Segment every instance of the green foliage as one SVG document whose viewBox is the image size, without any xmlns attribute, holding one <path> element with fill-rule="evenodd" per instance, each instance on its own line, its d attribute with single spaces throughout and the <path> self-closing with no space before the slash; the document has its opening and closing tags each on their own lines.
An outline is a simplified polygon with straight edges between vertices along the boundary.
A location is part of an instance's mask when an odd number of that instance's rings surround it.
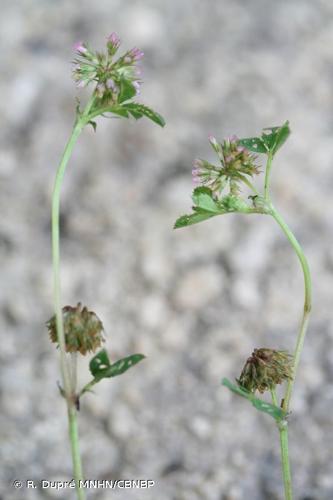
<svg viewBox="0 0 333 500">
<path fill-rule="evenodd" d="M 123 78 L 120 83 L 120 93 L 118 99 L 118 101 L 120 104 L 132 98 L 136 95 L 136 89 L 130 80 Z"/>
<path fill-rule="evenodd" d="M 289 123 L 287 120 L 282 126 L 278 127 L 265 128 L 262 135 L 262 139 L 269 151 L 274 155 L 277 151 L 285 142 L 289 136 L 291 131 L 290 130 Z M 269 133 L 265 132 L 266 130 L 271 132 Z"/>
<path fill-rule="evenodd" d="M 251 402 L 256 409 L 269 415 L 277 421 L 281 421 L 286 417 L 286 413 L 279 407 L 255 397 L 253 393 L 248 391 L 242 387 L 231 382 L 227 378 L 223 378 L 222 385 L 226 387 L 233 392 Z"/>
<path fill-rule="evenodd" d="M 239 140 L 239 144 L 247 148 L 249 151 L 259 153 L 267 153 L 268 151 L 266 146 L 262 139 L 259 137 L 253 137 L 251 138 L 247 138 L 241 139 Z"/>
<path fill-rule="evenodd" d="M 105 349 L 103 349 L 94 356 L 90 362 L 89 366 L 91 374 L 94 378 L 95 383 L 103 379 L 104 378 L 108 378 L 120 375 L 125 372 L 139 362 L 145 358 L 145 356 L 141 354 L 135 354 L 121 359 L 112 364 L 109 359 L 108 355 Z"/>
<path fill-rule="evenodd" d="M 137 120 L 145 116 L 154 122 L 162 127 L 166 126 L 165 125 L 165 120 L 161 115 L 150 108 L 142 104 L 133 102 L 124 102 L 123 104 L 117 105 L 108 105 L 104 106 L 100 104 L 92 109 L 91 113 L 89 115 L 89 121 L 88 123 L 94 125 L 91 119 L 99 115 L 104 115 L 107 113 L 111 113 L 125 118 L 129 118 L 131 116 Z"/>
<path fill-rule="evenodd" d="M 239 140 L 239 143 L 245 147 L 249 150 L 253 152 L 271 154 L 273 157 L 277 151 L 284 143 L 287 139 L 290 134 L 290 129 L 288 120 L 281 126 L 264 128 L 261 137 L 245 138 Z"/>
<path fill-rule="evenodd" d="M 237 196 L 233 195 L 225 195 L 221 200 L 221 204 L 225 211 L 232 212 L 243 212 L 245 213 L 249 211 L 249 207 L 245 201 Z"/>
<path fill-rule="evenodd" d="M 144 116 L 148 118 L 154 122 L 162 127 L 166 126 L 165 125 L 165 121 L 163 117 L 158 113 L 154 111 L 149 107 L 139 103 L 134 102 L 125 104 L 122 106 L 122 109 L 130 113 L 135 119 L 139 119 Z"/>
<path fill-rule="evenodd" d="M 212 191 L 206 187 L 198 187 L 193 190 L 192 198 L 194 205 L 192 208 L 194 213 L 188 215 L 184 215 L 177 219 L 174 226 L 175 229 L 184 227 L 198 223 L 217 215 L 226 213 L 226 212 L 218 201 L 214 199 Z"/>
<path fill-rule="evenodd" d="M 216 214 L 205 212 L 199 213 L 201 212 L 196 212 L 191 214 L 182 216 L 177 219 L 174 225 L 174 229 L 176 229 L 186 227 L 203 221 L 215 216 Z"/>
<path fill-rule="evenodd" d="M 217 203 L 215 199 L 213 198 L 213 194 L 211 190 L 207 187 L 198 187 L 193 190 L 192 199 L 194 204 L 197 209 L 201 209 L 207 212 L 217 213 L 216 214 L 220 213 L 220 208 Z"/>
<path fill-rule="evenodd" d="M 234 195 L 228 195 L 219 200 L 213 197 L 213 192 L 207 187 L 200 186 L 193 191 L 192 198 L 194 205 L 192 208 L 193 213 L 188 215 L 184 215 L 177 219 L 174 226 L 175 229 L 181 228 L 201 222 L 217 215 L 221 215 L 230 212 L 238 212 L 247 213 L 251 211 L 251 208 L 240 198 Z"/>
</svg>

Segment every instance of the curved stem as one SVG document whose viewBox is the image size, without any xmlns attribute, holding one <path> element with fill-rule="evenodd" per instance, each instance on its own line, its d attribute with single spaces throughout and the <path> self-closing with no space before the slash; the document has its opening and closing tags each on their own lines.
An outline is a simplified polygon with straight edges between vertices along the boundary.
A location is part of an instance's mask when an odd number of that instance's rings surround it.
<svg viewBox="0 0 333 500">
<path fill-rule="evenodd" d="M 75 144 L 83 128 L 88 120 L 88 115 L 94 101 L 94 95 L 89 101 L 83 113 L 79 114 L 74 126 L 69 140 L 66 146 L 57 171 L 54 186 L 52 198 L 52 250 L 53 272 L 53 290 L 57 335 L 60 351 L 60 364 L 63 387 L 63 392 L 66 399 L 68 413 L 69 433 L 72 456 L 74 477 L 76 486 L 78 500 L 85 500 L 86 496 L 84 490 L 80 488 L 80 483 L 83 479 L 81 460 L 79 448 L 79 441 L 77 421 L 77 411 L 75 405 L 75 384 L 76 374 L 73 374 L 71 369 L 74 365 L 70 366 L 66 351 L 66 346 L 62 312 L 61 299 L 60 264 L 60 230 L 59 225 L 60 203 L 60 192 L 63 179 L 67 164 L 70 158 Z"/>
<path fill-rule="evenodd" d="M 73 129 L 71 136 L 66 146 L 60 163 L 57 171 L 52 198 L 52 248 L 53 270 L 53 293 L 55 314 L 56 318 L 57 338 L 60 350 L 60 364 L 63 384 L 67 402 L 70 398 L 71 390 L 71 375 L 66 356 L 65 341 L 61 302 L 60 266 L 60 231 L 59 224 L 60 202 L 60 192 L 63 178 L 67 164 L 72 153 L 73 148 L 81 132 L 83 125 L 78 122 Z"/>
<path fill-rule="evenodd" d="M 288 413 L 293 388 L 298 367 L 309 320 L 309 316 L 311 309 L 311 276 L 307 260 L 299 243 L 287 224 L 277 210 L 273 207 L 271 207 L 271 214 L 272 216 L 280 226 L 287 237 L 295 252 L 300 262 L 303 273 L 304 279 L 305 296 L 304 299 L 304 310 L 300 328 L 296 343 L 293 359 L 293 378 L 288 382 L 283 404 L 283 409 Z"/>
</svg>

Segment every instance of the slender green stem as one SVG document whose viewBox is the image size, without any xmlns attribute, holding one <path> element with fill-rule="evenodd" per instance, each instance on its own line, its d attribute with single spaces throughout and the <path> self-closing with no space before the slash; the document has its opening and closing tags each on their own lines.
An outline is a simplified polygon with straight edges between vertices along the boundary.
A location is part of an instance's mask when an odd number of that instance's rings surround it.
<svg viewBox="0 0 333 500">
<path fill-rule="evenodd" d="M 285 496 L 285 500 L 292 500 L 292 483 L 291 476 L 289 455 L 288 438 L 288 423 L 286 419 L 282 421 L 277 423 L 279 434 L 280 439 L 281 459 L 282 471 L 284 484 Z M 279 406 L 275 387 L 270 391 L 271 393 L 272 401 L 275 406 Z"/>
<path fill-rule="evenodd" d="M 66 352 L 65 336 L 62 313 L 61 298 L 60 265 L 60 231 L 59 224 L 60 202 L 60 192 L 63 179 L 67 164 L 70 158 L 75 144 L 83 128 L 88 121 L 88 115 L 94 101 L 94 96 L 89 101 L 83 113 L 79 114 L 72 131 L 72 133 L 66 146 L 57 171 L 54 186 L 52 200 L 52 249 L 53 271 L 53 284 L 54 306 L 56 319 L 57 337 L 60 349 L 60 364 L 64 394 L 66 399 L 68 412 L 69 430 L 69 435 L 70 439 L 75 481 L 78 488 L 79 483 L 83 478 L 81 460 L 79 449 L 79 442 L 77 422 L 77 413 L 75 405 L 75 379 L 77 374 L 73 375 L 69 361 Z M 85 500 L 85 491 L 77 489 L 77 495 L 79 500 Z"/>
<path fill-rule="evenodd" d="M 272 388 L 270 392 L 271 392 L 272 401 L 275 406 L 279 406 L 278 402 L 275 387 L 274 389 Z"/>
<path fill-rule="evenodd" d="M 309 320 L 309 316 L 311 309 L 311 276 L 307 260 L 300 245 L 292 232 L 282 217 L 274 207 L 272 206 L 271 214 L 280 226 L 287 237 L 295 252 L 300 262 L 304 277 L 304 286 L 305 290 L 304 305 L 304 310 L 300 328 L 296 343 L 293 359 L 293 378 L 288 382 L 283 404 L 283 409 L 288 413 L 293 388 L 303 346 Z"/>
<path fill-rule="evenodd" d="M 82 125 L 77 123 L 74 127 L 70 138 L 65 148 L 56 176 L 52 200 L 52 246 L 53 268 L 53 284 L 54 304 L 56 319 L 57 337 L 60 349 L 60 363 L 63 383 L 66 396 L 69 397 L 71 392 L 70 370 L 67 361 L 65 347 L 65 339 L 62 314 L 61 299 L 60 270 L 60 239 L 59 234 L 60 230 L 59 225 L 60 199 L 60 194 L 61 186 L 65 170 L 69 159 L 72 153 L 73 148 L 82 129 Z"/>
<path fill-rule="evenodd" d="M 291 397 L 300 360 L 302 350 L 307 329 L 311 307 L 311 277 L 308 263 L 301 246 L 285 221 L 278 211 L 272 205 L 270 199 L 270 174 L 272 163 L 273 155 L 269 152 L 267 161 L 264 186 L 264 196 L 269 208 L 269 212 L 279 225 L 289 241 L 295 252 L 299 260 L 303 272 L 304 280 L 304 310 L 293 356 L 292 377 L 288 382 L 282 405 L 283 410 L 288 414 Z M 288 442 L 288 422 L 284 418 L 278 425 L 280 440 L 282 470 L 286 500 L 292 500 L 292 484 L 290 466 Z M 273 404 L 278 404 L 275 391 L 271 391 Z"/>
<path fill-rule="evenodd" d="M 80 397 L 85 393 L 91 391 L 92 387 L 99 381 L 95 379 L 93 379 L 93 380 L 86 384 L 82 389 L 79 394 L 79 398 Z"/>
<path fill-rule="evenodd" d="M 283 476 L 285 496 L 285 500 L 292 500 L 293 496 L 292 491 L 292 483 L 291 476 L 289 455 L 288 440 L 288 424 L 286 420 L 284 420 L 278 424 L 280 439 L 281 457 Z"/>
<path fill-rule="evenodd" d="M 75 478 L 75 486 L 78 500 L 86 500 L 85 490 L 81 486 L 80 481 L 83 481 L 83 476 L 81 459 L 79 445 L 79 438 L 77 416 L 77 410 L 73 404 L 68 407 L 69 434 L 71 446 L 74 480 Z"/>
<path fill-rule="evenodd" d="M 264 197 L 266 201 L 269 201 L 270 199 L 270 177 L 272 162 L 273 158 L 273 154 L 270 152 L 269 151 L 268 155 L 266 167 L 264 185 Z"/>
</svg>

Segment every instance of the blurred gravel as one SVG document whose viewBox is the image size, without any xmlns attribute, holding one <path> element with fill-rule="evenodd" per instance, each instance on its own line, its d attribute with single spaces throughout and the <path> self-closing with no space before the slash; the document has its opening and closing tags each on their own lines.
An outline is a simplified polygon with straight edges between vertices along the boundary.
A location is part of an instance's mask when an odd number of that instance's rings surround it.
<svg viewBox="0 0 333 500">
<path fill-rule="evenodd" d="M 191 163 L 195 157 L 213 158 L 206 136 L 251 135 L 289 119 L 294 133 L 275 161 L 272 196 L 305 247 L 314 276 L 314 309 L 290 416 L 292 458 L 296 500 L 331 500 L 333 496 L 333 404 L 332 229 L 333 144 L 332 89 L 333 3 L 329 0 L 180 1 L 125 1 L 2 0 L 0 21 L 1 69 L 0 203 L 1 331 L 0 500 L 74 498 L 73 492 L 35 489 L 16 490 L 10 485 L 14 479 L 71 479 L 64 406 L 56 387 L 59 374 L 54 348 L 48 341 L 44 323 L 52 314 L 50 235 L 50 200 L 54 173 L 73 120 L 75 89 L 70 76 L 73 43 L 79 39 L 101 48 L 108 33 L 118 31 L 127 49 L 136 44 L 145 51 L 143 100 L 166 116 L 165 131 L 144 120 L 137 122 L 99 120 L 97 134 L 87 128 L 78 144 L 66 176 L 62 197 L 62 283 L 64 304 L 75 304 L 79 299 L 101 316 L 107 329 L 109 351 L 113 359 L 139 350 L 147 355 L 146 362 L 111 383 L 103 383 L 83 401 L 80 422 L 85 473 L 89 479 L 148 478 L 157 481 L 151 490 L 91 490 L 90 499 L 147 500 L 282 500 L 277 430 L 271 421 L 220 387 L 221 376 L 235 378 L 254 347 L 263 346 L 292 349 L 302 308 L 302 279 L 299 266 L 279 228 L 268 218 L 229 215 L 185 230 L 171 231 L 175 218 L 190 209 Z M 80 369 L 82 382 L 89 378 L 86 363 Z"/>
</svg>

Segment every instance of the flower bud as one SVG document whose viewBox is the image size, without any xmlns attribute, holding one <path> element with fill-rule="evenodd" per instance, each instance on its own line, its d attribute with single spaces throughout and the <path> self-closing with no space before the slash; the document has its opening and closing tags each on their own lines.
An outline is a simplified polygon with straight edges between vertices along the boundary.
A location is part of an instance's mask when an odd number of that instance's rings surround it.
<svg viewBox="0 0 333 500">
<path fill-rule="evenodd" d="M 73 48 L 79 55 L 83 56 L 88 53 L 88 50 L 84 43 L 80 41 L 75 43 Z"/>
<path fill-rule="evenodd" d="M 82 308 L 81 303 L 78 303 L 76 307 L 66 306 L 62 309 L 65 339 L 65 348 L 66 352 L 80 352 L 83 356 L 88 352 L 94 352 L 104 342 L 103 333 L 104 329 L 102 323 L 95 313 L 90 311 L 85 307 Z M 54 315 L 47 323 L 47 327 L 49 332 L 50 338 L 53 343 L 58 343 L 58 339 L 56 323 L 56 318 Z"/>
<path fill-rule="evenodd" d="M 108 53 L 111 57 L 115 54 L 119 47 L 121 42 L 119 36 L 114 32 L 107 37 L 107 47 Z"/>
</svg>

